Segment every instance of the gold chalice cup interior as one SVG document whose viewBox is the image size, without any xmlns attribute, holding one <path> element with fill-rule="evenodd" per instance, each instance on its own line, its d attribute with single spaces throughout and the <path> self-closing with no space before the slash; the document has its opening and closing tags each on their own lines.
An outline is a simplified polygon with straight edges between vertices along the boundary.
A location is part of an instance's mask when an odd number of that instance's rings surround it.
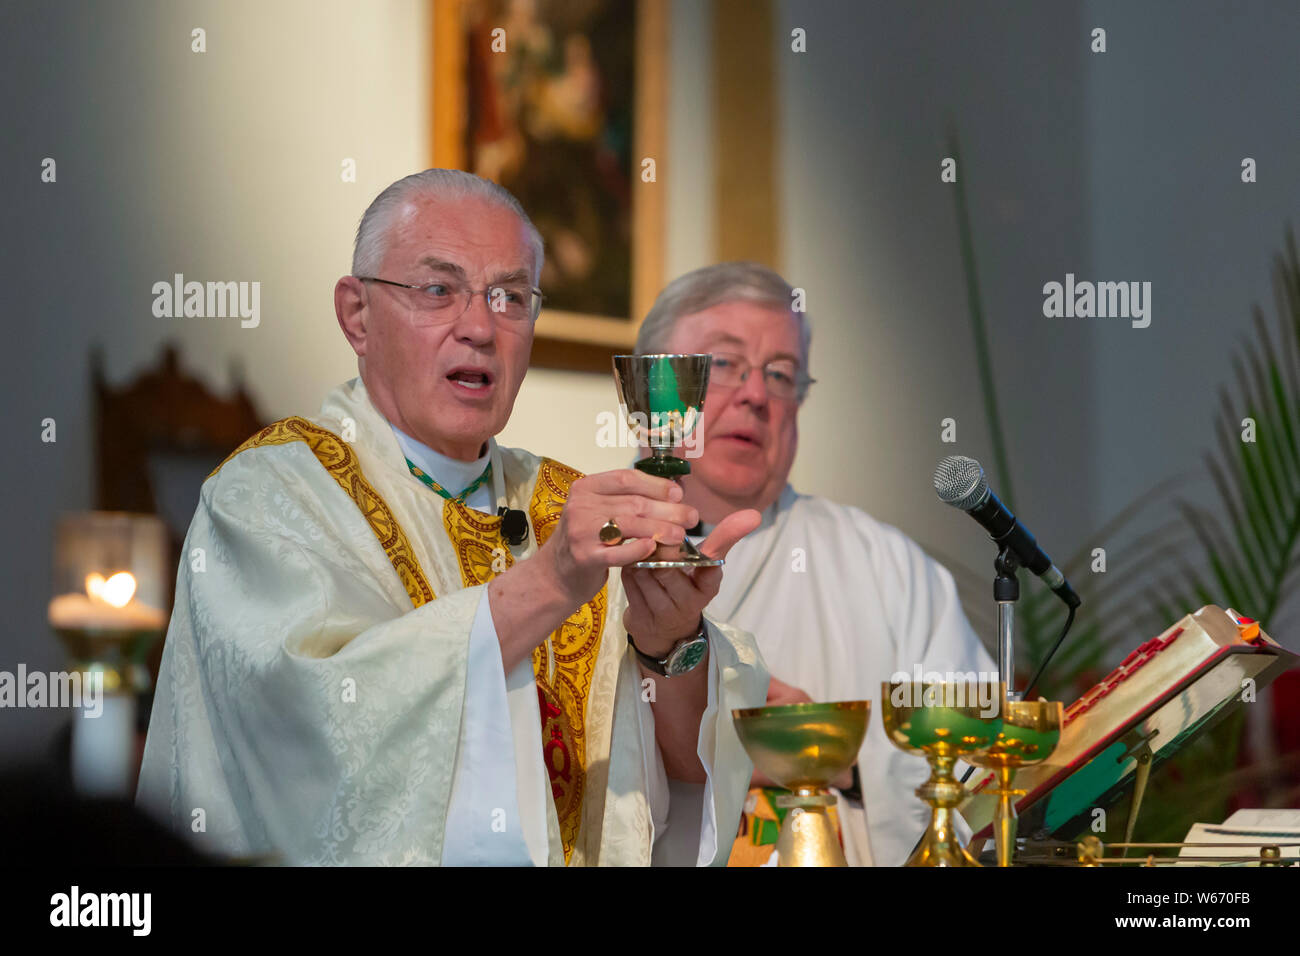
<svg viewBox="0 0 1300 956">
<path fill-rule="evenodd" d="M 1063 721 L 1063 706 L 1059 701 L 1004 701 L 1003 706 L 1003 724 L 992 746 L 982 753 L 971 756 L 969 762 L 985 768 L 1017 767 L 1038 763 L 1052 754 L 1059 742 Z"/>
<path fill-rule="evenodd" d="M 667 450 L 684 442 L 692 433 L 699 422 L 707 392 L 712 356 L 708 354 L 651 354 L 647 355 L 616 355 L 613 360 L 615 381 L 619 399 L 626 410 L 629 427 L 651 448 L 654 459 L 664 459 Z M 683 473 L 690 473 L 687 464 Z"/>
</svg>

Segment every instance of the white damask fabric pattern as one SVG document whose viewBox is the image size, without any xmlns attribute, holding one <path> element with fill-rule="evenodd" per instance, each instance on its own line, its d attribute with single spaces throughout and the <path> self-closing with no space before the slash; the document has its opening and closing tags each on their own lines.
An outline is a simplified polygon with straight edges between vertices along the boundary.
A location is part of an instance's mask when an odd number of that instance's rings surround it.
<svg viewBox="0 0 1300 956">
<path fill-rule="evenodd" d="M 438 500 L 410 474 L 394 435 L 358 379 L 334 389 L 313 422 L 346 439 L 366 478 L 393 512 L 436 598 L 416 609 L 362 512 L 302 441 L 241 451 L 206 482 L 185 544 L 137 795 L 138 804 L 210 853 L 224 857 L 270 857 L 294 865 L 443 863 L 447 818 L 464 719 L 469 639 L 486 586 L 464 588 Z M 608 614 L 589 694 L 587 726 L 588 788 L 573 864 L 648 865 L 656 835 L 649 796 L 656 765 L 650 705 L 642 700 L 640 677 L 621 625 L 625 602 L 616 571 L 610 577 Z M 707 813 L 680 823 L 668 808 L 667 825 L 702 828 L 701 864 L 725 864 L 727 841 L 706 855 L 709 831 L 731 834 L 738 820 L 751 769 L 732 727 L 730 709 L 762 704 L 768 679 L 751 637 L 728 626 L 710 623 L 710 703 L 701 726 L 700 753 L 710 777 Z M 517 449 L 500 448 L 499 456 L 508 506 L 527 510 L 541 459 Z M 550 864 L 564 864 L 553 801 L 546 792 L 520 794 L 521 802 L 544 799 Z M 513 556 L 524 561 L 537 549 L 532 536 Z M 498 758 L 514 761 L 515 753 L 504 747 Z"/>
</svg>

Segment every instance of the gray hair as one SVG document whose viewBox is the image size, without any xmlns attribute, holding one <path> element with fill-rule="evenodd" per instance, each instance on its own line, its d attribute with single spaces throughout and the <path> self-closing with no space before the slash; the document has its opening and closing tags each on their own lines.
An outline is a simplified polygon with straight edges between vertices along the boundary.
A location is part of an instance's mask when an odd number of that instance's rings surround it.
<svg viewBox="0 0 1300 956">
<path fill-rule="evenodd" d="M 722 263 L 696 269 L 675 279 L 662 290 L 640 326 L 635 348 L 637 354 L 651 354 L 664 351 L 678 319 L 724 303 L 744 301 L 791 313 L 798 324 L 803 368 L 805 375 L 808 370 L 811 331 L 806 312 L 792 310 L 795 289 L 775 271 L 756 263 L 743 261 Z"/>
<path fill-rule="evenodd" d="M 356 234 L 351 274 L 359 276 L 373 276 L 380 266 L 385 252 L 385 245 L 395 212 L 417 195 L 431 195 L 445 199 L 478 198 L 514 212 L 526 227 L 533 256 L 534 283 L 542 271 L 544 253 L 542 237 L 516 198 L 502 186 L 469 172 L 452 169 L 431 168 L 405 177 L 391 184 L 373 200 L 362 216 Z"/>
</svg>

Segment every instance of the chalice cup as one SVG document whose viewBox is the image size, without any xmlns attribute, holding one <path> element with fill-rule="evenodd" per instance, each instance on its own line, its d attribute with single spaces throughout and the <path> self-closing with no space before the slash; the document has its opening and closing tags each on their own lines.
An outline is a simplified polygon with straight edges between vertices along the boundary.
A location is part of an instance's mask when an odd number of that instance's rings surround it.
<svg viewBox="0 0 1300 956">
<path fill-rule="evenodd" d="M 669 453 L 676 447 L 684 446 L 699 425 L 707 389 L 712 356 L 708 354 L 650 354 L 646 355 L 615 355 L 613 361 L 615 381 L 620 402 L 626 411 L 628 423 L 639 439 L 650 448 L 651 456 L 635 463 L 637 469 L 651 475 L 677 480 L 691 471 L 689 461 Z M 724 560 L 705 557 L 687 539 L 681 545 L 661 546 L 651 558 L 632 565 L 638 568 L 691 568 L 721 566 Z"/>
<path fill-rule="evenodd" d="M 739 738 L 757 768 L 790 793 L 775 797 L 776 806 L 790 810 L 780 828 L 777 845 L 779 866 L 848 866 L 834 825 L 827 810 L 837 802 L 829 789 L 830 783 L 853 765 L 864 740 L 870 711 L 869 700 L 818 703 L 806 703 L 733 710 L 733 720 Z"/>
<path fill-rule="evenodd" d="M 1019 767 L 1041 762 L 1053 753 L 1059 741 L 1063 720 L 1063 707 L 1060 702 L 1040 700 L 1036 701 L 1003 701 L 1003 725 L 993 745 L 983 753 L 970 756 L 969 763 L 997 772 L 997 787 L 993 792 L 998 798 L 994 818 L 994 826 L 997 866 L 1011 867 L 1018 823 L 1015 800 L 1026 793 L 1013 787 L 1015 773 Z"/>
<path fill-rule="evenodd" d="M 882 683 L 881 714 L 887 738 L 903 751 L 925 756 L 931 766 L 930 778 L 914 792 L 931 807 L 931 820 L 921 842 L 904 865 L 911 867 L 980 866 L 961 844 L 955 832 L 953 814 L 966 792 L 952 772 L 955 762 L 985 751 L 993 745 L 1001 728 L 1005 685 L 998 682 L 923 682 L 902 681 Z"/>
</svg>

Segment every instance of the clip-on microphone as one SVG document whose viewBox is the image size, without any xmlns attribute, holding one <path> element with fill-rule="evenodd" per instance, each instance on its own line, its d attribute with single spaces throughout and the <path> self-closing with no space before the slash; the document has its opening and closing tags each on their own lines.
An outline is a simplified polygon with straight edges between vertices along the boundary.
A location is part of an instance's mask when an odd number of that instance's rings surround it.
<svg viewBox="0 0 1300 956">
<path fill-rule="evenodd" d="M 528 525 L 525 512 L 517 509 L 509 509 L 504 506 L 499 506 L 497 514 L 503 518 L 501 529 L 502 534 L 511 546 L 520 546 L 528 536 Z"/>
</svg>

